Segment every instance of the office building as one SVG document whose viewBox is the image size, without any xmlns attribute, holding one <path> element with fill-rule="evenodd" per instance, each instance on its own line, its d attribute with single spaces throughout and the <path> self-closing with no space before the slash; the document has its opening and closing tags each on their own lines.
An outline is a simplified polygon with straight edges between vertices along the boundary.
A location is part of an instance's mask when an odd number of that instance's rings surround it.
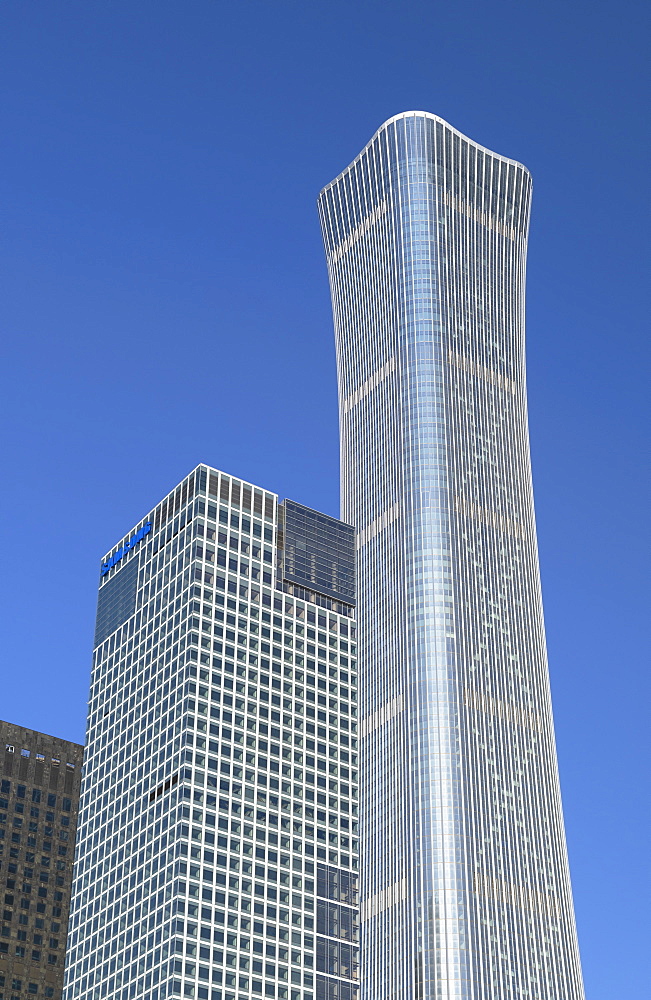
<svg viewBox="0 0 651 1000">
<path fill-rule="evenodd" d="M 321 192 L 319 203 L 332 293 L 338 364 L 342 473 L 342 517 L 357 527 L 360 670 L 361 997 L 365 1000 L 510 1000 L 579 1000 L 583 993 L 563 824 L 548 677 L 531 480 L 524 367 L 524 291 L 531 180 L 524 166 L 473 143 L 435 115 L 413 111 L 388 120 L 347 169 Z"/>
<path fill-rule="evenodd" d="M 66 1000 L 159 1000 L 190 997 L 199 1000 L 355 1000 L 357 993 L 357 724 L 354 532 L 351 526 L 201 465 L 122 538 L 101 561 L 84 775 L 65 993 Z"/>
<path fill-rule="evenodd" d="M 29 997 L 61 999 L 62 990 L 83 749 L 77 744 L 6 722 L 0 721 L 0 887 L 2 914 L 0 929 L 0 1000 L 22 1000 Z"/>
</svg>

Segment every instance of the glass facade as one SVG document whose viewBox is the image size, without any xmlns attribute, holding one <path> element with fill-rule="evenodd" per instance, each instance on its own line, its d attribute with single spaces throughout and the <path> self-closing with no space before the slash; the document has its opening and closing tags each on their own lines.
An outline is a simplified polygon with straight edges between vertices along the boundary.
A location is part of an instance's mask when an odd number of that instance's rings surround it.
<svg viewBox="0 0 651 1000">
<path fill-rule="evenodd" d="M 288 500 L 283 503 L 282 536 L 283 576 L 284 580 L 298 584 L 352 605 L 355 603 L 355 532 L 352 526 Z"/>
<path fill-rule="evenodd" d="M 360 717 L 362 998 L 436 998 L 440 1000 L 581 1000 L 583 992 L 563 826 L 547 668 L 529 455 L 524 367 L 524 287 L 531 181 L 524 166 L 482 148 L 430 113 L 411 112 L 387 121 L 353 163 L 320 194 L 319 205 L 332 293 L 338 365 L 342 472 L 342 517 L 357 527 L 357 582 L 360 643 Z"/>
<path fill-rule="evenodd" d="M 156 1000 L 188 998 L 199 1000 L 309 1000 L 358 996 L 358 864 L 356 630 L 351 599 L 320 593 L 318 580 L 309 580 L 309 590 L 283 578 L 279 538 L 284 509 L 275 495 L 200 465 L 101 560 L 97 641 L 94 651 L 64 997 L 68 1000 Z M 334 532 L 343 562 L 354 563 L 354 532 L 328 517 L 322 544 L 310 527 L 309 544 L 317 561 L 327 561 Z"/>
<path fill-rule="evenodd" d="M 137 557 L 124 566 L 120 572 L 113 575 L 99 591 L 98 600 L 94 645 L 98 646 L 120 626 L 133 615 L 135 609 L 138 575 L 139 561 Z"/>
</svg>

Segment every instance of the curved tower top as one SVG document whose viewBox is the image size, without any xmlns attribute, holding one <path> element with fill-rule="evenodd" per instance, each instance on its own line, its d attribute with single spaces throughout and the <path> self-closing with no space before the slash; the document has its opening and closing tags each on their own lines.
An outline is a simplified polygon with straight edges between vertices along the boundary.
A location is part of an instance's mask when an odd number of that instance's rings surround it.
<svg viewBox="0 0 651 1000">
<path fill-rule="evenodd" d="M 385 121 L 378 129 L 366 145 L 349 165 L 342 170 L 340 174 L 322 189 L 321 196 L 330 188 L 336 185 L 347 172 L 354 168 L 357 163 L 376 142 L 381 133 L 390 126 L 400 121 L 415 117 L 432 121 L 437 123 L 463 141 L 470 144 L 476 149 L 503 162 L 519 167 L 529 174 L 527 168 L 520 162 L 497 153 L 479 144 L 472 140 L 442 118 L 430 112 L 422 111 L 406 111 L 393 116 Z"/>
<path fill-rule="evenodd" d="M 387 120 L 350 166 L 320 192 L 319 205 L 332 294 L 338 365 L 343 520 L 357 526 L 360 664 L 362 972 L 362 1000 L 516 1000 L 582 1000 L 583 992 L 566 853 L 549 690 L 530 467 L 525 388 L 524 291 L 531 180 L 526 168 L 469 140 L 435 115 L 410 111 Z"/>
</svg>

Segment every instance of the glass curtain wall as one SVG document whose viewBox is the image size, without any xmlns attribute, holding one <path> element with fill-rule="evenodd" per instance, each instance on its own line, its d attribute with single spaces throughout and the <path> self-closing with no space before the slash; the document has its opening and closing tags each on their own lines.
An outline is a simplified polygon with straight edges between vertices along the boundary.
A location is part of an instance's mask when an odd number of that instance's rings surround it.
<svg viewBox="0 0 651 1000">
<path fill-rule="evenodd" d="M 333 302 L 339 381 L 342 519 L 357 526 L 358 613 L 360 650 L 362 996 L 368 1000 L 392 998 L 580 1000 L 583 994 L 564 833 L 549 690 L 530 468 L 524 368 L 524 284 L 531 183 L 527 169 L 470 141 L 434 115 L 414 111 L 388 120 L 352 164 L 321 193 L 319 203 Z"/>
</svg>

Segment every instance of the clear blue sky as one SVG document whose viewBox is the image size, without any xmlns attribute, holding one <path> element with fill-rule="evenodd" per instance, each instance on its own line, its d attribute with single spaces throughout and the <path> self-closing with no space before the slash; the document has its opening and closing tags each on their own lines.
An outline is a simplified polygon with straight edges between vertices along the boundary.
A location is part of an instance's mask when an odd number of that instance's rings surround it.
<svg viewBox="0 0 651 1000">
<path fill-rule="evenodd" d="M 648 854 L 648 647 L 643 623 L 649 609 L 643 568 L 648 320 L 643 238 L 648 232 L 648 90 L 645 70 L 646 2 L 579 2 L 284 2 L 4 1 L 0 7 L 0 235 L 3 443 L 0 717 L 82 742 L 99 556 L 196 464 L 204 461 L 329 513 L 338 511 L 338 455 L 333 337 L 327 281 L 315 206 L 318 190 L 345 167 L 387 117 L 410 108 L 436 112 L 476 141 L 527 164 L 535 178 L 528 286 L 528 374 L 535 485 L 554 702 L 575 898 L 589 1000 L 649 997 Z"/>
</svg>

